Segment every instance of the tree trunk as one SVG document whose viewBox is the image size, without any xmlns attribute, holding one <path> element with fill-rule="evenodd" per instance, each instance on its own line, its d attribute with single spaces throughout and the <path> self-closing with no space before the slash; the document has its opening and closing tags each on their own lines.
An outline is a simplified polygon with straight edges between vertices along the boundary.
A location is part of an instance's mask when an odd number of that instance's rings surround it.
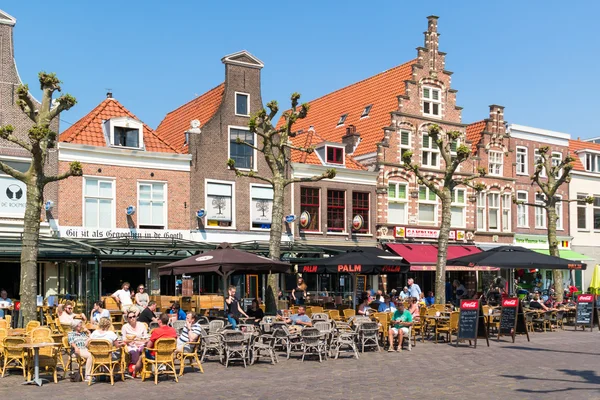
<svg viewBox="0 0 600 400">
<path fill-rule="evenodd" d="M 281 255 L 280 247 L 281 245 L 281 238 L 283 226 L 284 208 L 284 182 L 283 177 L 273 177 L 273 196 L 272 219 L 270 232 L 269 253 L 271 258 L 279 260 Z M 266 312 L 270 314 L 275 314 L 277 310 L 277 306 L 278 282 L 279 274 L 270 273 L 268 276 L 268 284 L 265 302 Z"/>
<path fill-rule="evenodd" d="M 554 201 L 549 201 L 548 207 L 546 207 L 548 227 L 547 231 L 549 247 L 549 254 L 556 257 L 560 257 L 556 232 L 557 218 L 556 210 Z M 564 290 L 563 286 L 562 271 L 556 268 L 553 272 L 553 279 L 557 301 L 562 303 Z"/>
<path fill-rule="evenodd" d="M 40 221 L 42 205 L 43 190 L 39 182 L 39 178 L 34 174 L 27 183 L 27 205 L 24 218 L 24 225 L 21 260 L 20 312 L 25 324 L 30 321 L 37 320 L 37 259 L 39 247 L 39 241 Z"/>
<path fill-rule="evenodd" d="M 435 302 L 438 304 L 446 304 L 446 298 L 445 290 L 446 286 L 446 272 L 447 252 L 451 222 L 451 192 L 449 188 L 444 187 L 440 197 L 442 209 L 442 213 L 440 231 L 438 239 L 438 250 L 436 271 L 435 284 Z"/>
</svg>

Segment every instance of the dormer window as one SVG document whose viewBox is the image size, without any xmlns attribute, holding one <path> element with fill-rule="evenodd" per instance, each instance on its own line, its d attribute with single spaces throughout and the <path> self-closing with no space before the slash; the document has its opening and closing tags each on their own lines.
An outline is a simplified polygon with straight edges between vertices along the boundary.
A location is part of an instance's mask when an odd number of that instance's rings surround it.
<svg viewBox="0 0 600 400">
<path fill-rule="evenodd" d="M 332 164 L 343 164 L 344 162 L 344 148 L 335 147 L 331 146 L 327 146 L 326 149 L 326 162 Z"/>
<path fill-rule="evenodd" d="M 349 114 L 342 114 L 337 124 L 339 126 L 344 124 L 346 119 L 348 115 Z"/>
<path fill-rule="evenodd" d="M 361 115 L 361 118 L 367 117 L 371 111 L 372 105 L 367 105 L 364 109 Z"/>
<path fill-rule="evenodd" d="M 143 138 L 143 125 L 141 122 L 128 117 L 117 117 L 104 122 L 104 127 L 106 136 L 111 147 L 120 147 L 132 149 L 141 149 L 144 147 Z"/>
<path fill-rule="evenodd" d="M 428 116 L 439 117 L 441 116 L 441 89 L 425 86 L 422 91 L 423 105 L 423 114 Z"/>
<path fill-rule="evenodd" d="M 585 170 L 589 172 L 600 172 L 600 155 L 596 154 L 592 154 L 586 153 L 585 156 L 584 161 Z"/>
</svg>

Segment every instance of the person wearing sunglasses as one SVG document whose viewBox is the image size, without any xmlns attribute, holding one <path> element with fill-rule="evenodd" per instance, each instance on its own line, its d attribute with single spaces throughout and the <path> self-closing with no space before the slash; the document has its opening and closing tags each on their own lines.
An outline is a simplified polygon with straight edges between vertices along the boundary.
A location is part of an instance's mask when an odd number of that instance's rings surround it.
<svg viewBox="0 0 600 400">
<path fill-rule="evenodd" d="M 182 309 L 181 311 L 180 305 L 178 302 L 174 302 L 169 313 L 172 320 L 186 320 L 186 314 Z"/>
<path fill-rule="evenodd" d="M 86 322 L 87 320 L 86 316 L 83 314 L 75 314 L 73 311 L 73 307 L 74 309 L 73 303 L 70 301 L 65 302 L 64 311 L 59 317 L 60 324 L 69 325 L 72 323 L 75 318 L 77 318 Z"/>
<path fill-rule="evenodd" d="M 140 312 L 145 308 L 147 307 L 149 301 L 149 297 L 148 293 L 145 292 L 145 288 L 143 284 L 140 284 L 137 289 L 137 293 L 135 295 L 135 299 L 136 305 Z"/>
<path fill-rule="evenodd" d="M 127 344 L 126 350 L 129 354 L 131 359 L 129 366 L 129 373 L 135 378 L 138 372 L 139 372 L 136 367 L 144 347 L 144 342 L 147 336 L 146 326 L 144 324 L 137 321 L 137 314 L 130 310 L 126 315 L 127 322 L 123 325 L 121 333 Z"/>
</svg>

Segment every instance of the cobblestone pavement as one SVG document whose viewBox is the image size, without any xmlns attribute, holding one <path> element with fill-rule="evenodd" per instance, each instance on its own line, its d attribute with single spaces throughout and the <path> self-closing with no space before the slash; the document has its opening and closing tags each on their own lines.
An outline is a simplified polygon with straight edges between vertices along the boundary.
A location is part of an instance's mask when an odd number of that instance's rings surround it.
<svg viewBox="0 0 600 400">
<path fill-rule="evenodd" d="M 288 360 L 280 356 L 280 363 L 274 366 L 265 361 L 247 368 L 235 365 L 226 369 L 216 361 L 205 361 L 204 366 L 205 373 L 187 373 L 175 384 L 172 379 L 160 381 L 157 387 L 152 381 L 142 382 L 138 380 L 117 381 L 112 388 L 108 382 L 98 382 L 89 387 L 85 384 L 61 380 L 56 384 L 50 383 L 41 387 L 21 386 L 22 379 L 15 370 L 10 376 L 0 379 L 0 397 L 14 400 L 47 398 L 76 399 L 139 398 L 146 400 L 157 399 L 207 398 L 212 399 L 338 399 L 359 397 L 365 399 L 406 398 L 457 399 L 600 399 L 600 333 L 597 329 L 593 332 L 568 330 L 551 333 L 536 333 L 531 335 L 531 343 L 522 336 L 518 336 L 515 344 L 505 338 L 500 342 L 490 340 L 490 348 L 486 347 L 485 340 L 479 340 L 476 350 L 465 345 L 458 348 L 444 343 L 418 342 L 411 352 L 405 351 L 400 353 L 370 352 L 361 355 L 359 360 L 348 358 L 319 362 L 313 360 L 302 362 L 293 356 Z"/>
</svg>

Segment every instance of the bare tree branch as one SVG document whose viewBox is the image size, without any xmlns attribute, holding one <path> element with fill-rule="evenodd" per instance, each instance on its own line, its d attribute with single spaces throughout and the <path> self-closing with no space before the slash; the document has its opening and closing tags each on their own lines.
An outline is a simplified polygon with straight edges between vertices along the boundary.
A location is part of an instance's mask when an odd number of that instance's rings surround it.
<svg viewBox="0 0 600 400">
<path fill-rule="evenodd" d="M 19 85 L 16 90 L 18 99 L 17 104 L 21 109 L 32 121 L 36 122 L 36 106 L 30 97 L 29 92 L 28 85 L 24 84 L 25 85 Z"/>
<path fill-rule="evenodd" d="M 50 110 L 49 117 L 51 121 L 62 112 L 68 110 L 74 106 L 77 102 L 75 98 L 69 94 L 64 94 L 66 95 L 61 96 L 56 99 L 58 105 Z"/>
<path fill-rule="evenodd" d="M 32 148 L 31 144 L 24 141 L 19 138 L 13 134 L 15 128 L 11 125 L 6 125 L 8 126 L 0 127 L 0 138 L 5 139 L 13 143 L 18 145 L 23 148 L 29 152 L 31 152 Z"/>
<path fill-rule="evenodd" d="M 23 182 L 25 182 L 27 178 L 27 175 L 13 168 L 1 161 L 0 162 L 0 170 L 7 174 L 8 175 Z"/>
</svg>

